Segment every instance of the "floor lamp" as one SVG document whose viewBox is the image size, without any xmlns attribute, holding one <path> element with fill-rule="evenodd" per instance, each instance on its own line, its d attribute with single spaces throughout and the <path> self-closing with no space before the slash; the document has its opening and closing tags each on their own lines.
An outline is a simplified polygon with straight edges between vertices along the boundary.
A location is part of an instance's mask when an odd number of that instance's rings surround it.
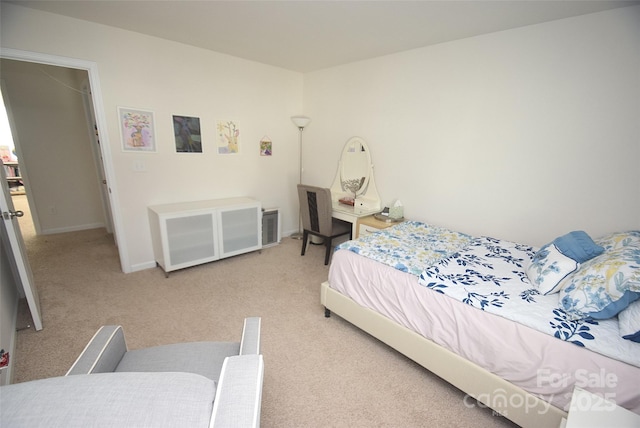
<svg viewBox="0 0 640 428">
<path fill-rule="evenodd" d="M 294 124 L 298 127 L 299 131 L 299 184 L 302 184 L 302 134 L 305 127 L 310 123 L 311 119 L 305 116 L 294 116 L 290 118 Z M 300 240 L 303 237 L 301 221 L 301 208 L 299 205 L 299 227 L 297 232 L 292 234 L 291 238 Z"/>
</svg>

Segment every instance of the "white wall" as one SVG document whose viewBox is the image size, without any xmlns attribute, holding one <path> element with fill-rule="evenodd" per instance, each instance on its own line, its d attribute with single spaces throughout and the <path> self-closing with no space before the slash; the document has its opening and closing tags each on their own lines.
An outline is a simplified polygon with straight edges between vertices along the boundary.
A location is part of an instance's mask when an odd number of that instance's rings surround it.
<svg viewBox="0 0 640 428">
<path fill-rule="evenodd" d="M 146 207 L 153 204 L 238 196 L 256 197 L 267 207 L 279 207 L 282 211 L 283 231 L 297 229 L 297 199 L 294 189 L 298 179 L 297 130 L 290 121 L 290 116 L 302 113 L 302 75 L 284 70 L 156 38 L 8 4 L 2 3 L 0 43 L 3 47 L 68 57 L 95 62 L 98 68 L 107 122 L 108 135 L 102 137 L 109 144 L 115 176 L 115 189 L 122 212 L 123 235 L 118 244 L 127 247 L 131 271 L 154 266 Z M 122 152 L 117 114 L 118 105 L 154 111 L 158 150 L 156 154 Z M 204 149 L 202 154 L 175 153 L 172 120 L 173 114 L 200 117 Z M 215 144 L 217 120 L 237 120 L 241 127 L 241 153 L 237 155 L 216 155 Z M 259 156 L 259 142 L 266 134 L 273 142 L 273 157 Z M 144 163 L 145 172 L 134 172 L 134 162 Z"/>
<path fill-rule="evenodd" d="M 398 197 L 405 205 L 405 216 L 468 231 L 537 245 L 572 229 L 583 229 L 596 236 L 617 229 L 640 228 L 640 172 L 637 167 L 640 156 L 640 49 L 640 7 L 624 8 L 461 40 L 307 74 L 300 74 L 125 31 L 2 3 L 0 43 L 4 47 L 77 58 L 98 63 L 116 183 L 124 230 L 123 243 L 128 250 L 132 270 L 153 265 L 146 206 L 156 203 L 235 196 L 252 196 L 261 199 L 264 205 L 281 207 L 284 232 L 297 229 L 297 200 L 294 187 L 298 179 L 297 134 L 288 117 L 304 112 L 314 120 L 304 132 L 305 182 L 330 186 L 343 143 L 355 134 L 369 141 L 376 170 L 376 181 L 384 202 Z M 159 149 L 155 154 L 122 153 L 117 118 L 117 105 L 154 110 Z M 171 114 L 200 116 L 206 148 L 202 155 L 174 153 Z M 215 120 L 232 118 L 242 124 L 242 155 L 222 156 L 214 154 Z M 274 142 L 274 157 L 259 157 L 257 143 L 266 133 Z M 133 172 L 134 161 L 143 161 L 147 172 Z"/>
<path fill-rule="evenodd" d="M 583 229 L 596 236 L 610 231 L 640 227 L 640 6 L 635 6 L 475 37 L 306 74 L 304 87 L 305 111 L 314 121 L 305 133 L 305 157 L 308 161 L 304 179 L 311 184 L 330 186 L 343 143 L 354 134 L 362 137 L 370 144 L 378 189 L 384 202 L 398 197 L 405 205 L 405 217 L 431 222 L 464 231 L 539 245 L 569 230 Z"/>
</svg>

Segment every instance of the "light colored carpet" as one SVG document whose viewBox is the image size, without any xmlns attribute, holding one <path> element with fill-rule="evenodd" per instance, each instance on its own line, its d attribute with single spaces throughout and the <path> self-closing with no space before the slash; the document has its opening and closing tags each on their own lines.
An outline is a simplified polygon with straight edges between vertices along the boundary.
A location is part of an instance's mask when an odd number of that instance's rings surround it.
<svg viewBox="0 0 640 428">
<path fill-rule="evenodd" d="M 35 281 L 40 297 L 44 328 L 40 333 L 30 329 L 19 332 L 15 360 L 15 382 L 63 375 L 98 328 L 105 324 L 122 324 L 131 349 L 185 341 L 216 340 L 239 340 L 244 316 L 262 316 L 262 347 L 265 369 L 261 423 L 263 427 L 425 427 L 429 426 L 484 427 L 513 426 L 510 422 L 485 409 L 470 406 L 463 393 L 367 334 L 335 315 L 327 319 L 319 302 L 319 284 L 327 278 L 328 268 L 323 265 L 324 247 L 311 245 L 304 257 L 299 255 L 301 242 L 284 237 L 281 244 L 264 250 L 175 272 L 167 279 L 159 268 L 124 275 L 120 270 L 117 252 L 111 236 L 101 229 L 53 235 L 34 236 L 29 217 L 20 220 Z M 13 199 L 17 209 L 27 209 L 23 196 Z M 18 323 L 29 322 L 27 312 L 23 309 Z"/>
</svg>

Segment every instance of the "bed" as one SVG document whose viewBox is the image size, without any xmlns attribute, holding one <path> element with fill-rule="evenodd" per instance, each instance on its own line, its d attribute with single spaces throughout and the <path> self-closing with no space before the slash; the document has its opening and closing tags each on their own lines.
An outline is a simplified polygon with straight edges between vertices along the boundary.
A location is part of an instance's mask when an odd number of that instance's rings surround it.
<svg viewBox="0 0 640 428">
<path fill-rule="evenodd" d="M 339 245 L 333 255 L 328 280 L 321 285 L 321 300 L 327 317 L 335 313 L 418 363 L 466 393 L 464 400 L 466 406 L 486 406 L 521 426 L 559 426 L 568 409 L 574 387 L 579 387 L 614 401 L 618 405 L 640 414 L 640 349 L 638 329 L 640 316 L 640 248 L 640 231 L 613 234 L 593 240 L 582 231 L 571 232 L 539 248 L 487 237 L 475 237 L 420 222 L 408 221 L 368 236 Z M 600 273 L 614 283 L 613 305 L 606 305 L 606 299 L 588 289 Z M 585 290 L 589 291 L 596 303 L 607 307 L 592 307 Z"/>
</svg>

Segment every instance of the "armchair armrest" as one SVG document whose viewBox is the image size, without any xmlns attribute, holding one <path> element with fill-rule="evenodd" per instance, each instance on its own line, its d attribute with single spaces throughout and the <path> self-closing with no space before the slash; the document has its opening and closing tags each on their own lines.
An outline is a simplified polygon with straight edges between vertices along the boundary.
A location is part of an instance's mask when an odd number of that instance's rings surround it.
<svg viewBox="0 0 640 428">
<path fill-rule="evenodd" d="M 260 354 L 260 344 L 261 322 L 261 317 L 248 317 L 250 318 L 245 318 L 241 341 L 239 354 L 242 355 Z"/>
<path fill-rule="evenodd" d="M 111 372 L 115 371 L 124 354 L 127 352 L 127 348 L 123 330 L 121 326 L 110 325 L 101 327 L 96 333 L 66 374 L 70 375 L 100 373 Z"/>
<path fill-rule="evenodd" d="M 210 424 L 210 428 L 224 428 L 228 427 L 255 428 L 260 427 L 261 402 L 264 368 L 263 355 L 240 355 L 228 357 L 224 361 L 220 379 L 217 386 Z"/>
</svg>

